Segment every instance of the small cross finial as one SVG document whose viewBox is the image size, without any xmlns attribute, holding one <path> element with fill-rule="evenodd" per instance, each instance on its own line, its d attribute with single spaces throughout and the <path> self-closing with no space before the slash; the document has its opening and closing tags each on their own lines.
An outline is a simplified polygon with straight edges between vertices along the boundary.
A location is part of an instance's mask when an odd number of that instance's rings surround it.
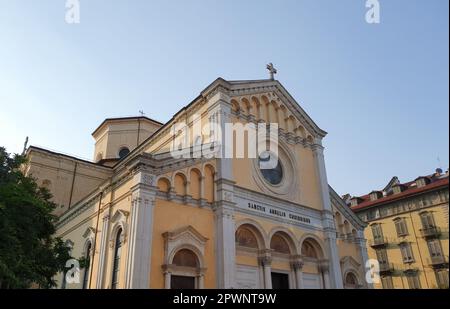
<svg viewBox="0 0 450 309">
<path fill-rule="evenodd" d="M 142 116 L 143 116 L 146 114 L 142 111 L 144 110 L 139 110 L 139 114 Z"/>
<path fill-rule="evenodd" d="M 28 141 L 29 140 L 28 135 L 25 140 L 23 150 L 22 155 L 24 155 L 27 149 Z"/>
<path fill-rule="evenodd" d="M 277 74 L 277 70 L 276 69 L 272 63 L 268 63 L 270 64 L 267 64 L 266 69 L 267 67 L 267 71 L 268 69 L 270 73 L 270 79 L 273 80 L 274 80 L 274 74 Z"/>
</svg>

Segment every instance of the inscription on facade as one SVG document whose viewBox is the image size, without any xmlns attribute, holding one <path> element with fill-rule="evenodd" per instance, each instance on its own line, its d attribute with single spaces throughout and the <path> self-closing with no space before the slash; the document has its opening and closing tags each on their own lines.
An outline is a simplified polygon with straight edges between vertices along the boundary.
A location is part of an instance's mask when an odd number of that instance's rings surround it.
<svg viewBox="0 0 450 309">
<path fill-rule="evenodd" d="M 294 221 L 296 221 L 309 224 L 311 223 L 311 219 L 296 214 L 288 213 L 285 211 L 280 210 L 260 205 L 255 203 L 249 202 L 248 201 L 247 206 L 248 208 L 260 212 L 272 215 L 283 218 L 288 218 Z"/>
</svg>

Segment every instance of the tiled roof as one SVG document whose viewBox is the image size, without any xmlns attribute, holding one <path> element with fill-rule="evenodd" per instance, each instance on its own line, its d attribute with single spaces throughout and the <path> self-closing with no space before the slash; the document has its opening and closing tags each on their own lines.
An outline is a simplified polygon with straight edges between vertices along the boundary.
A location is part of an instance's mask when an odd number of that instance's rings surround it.
<svg viewBox="0 0 450 309">
<path fill-rule="evenodd" d="M 433 181 L 423 187 L 419 187 L 412 185 L 416 182 L 413 181 L 402 184 L 406 188 L 400 193 L 387 195 L 376 200 L 372 201 L 369 194 L 363 196 L 357 197 L 362 201 L 357 205 L 350 208 L 354 211 L 359 211 L 365 208 L 376 206 L 387 203 L 391 202 L 424 192 L 436 189 L 437 188 L 447 186 L 449 185 L 449 179 L 448 175 L 441 178 L 437 178 L 433 180 L 431 176 L 424 176 Z"/>
</svg>

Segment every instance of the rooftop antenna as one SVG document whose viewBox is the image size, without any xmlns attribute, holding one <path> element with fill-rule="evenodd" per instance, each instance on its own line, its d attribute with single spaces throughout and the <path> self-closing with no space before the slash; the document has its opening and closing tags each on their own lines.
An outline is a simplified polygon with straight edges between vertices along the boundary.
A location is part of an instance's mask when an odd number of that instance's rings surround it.
<svg viewBox="0 0 450 309">
<path fill-rule="evenodd" d="M 25 140 L 23 149 L 22 154 L 23 156 L 25 153 L 27 148 L 29 137 L 27 136 Z"/>
<path fill-rule="evenodd" d="M 141 117 L 145 115 L 144 111 L 143 110 L 139 110 L 139 113 Z"/>
<path fill-rule="evenodd" d="M 441 161 L 439 155 L 437 158 L 438 166 L 438 168 L 436 170 L 437 173 L 441 174 L 443 171 Z"/>
</svg>

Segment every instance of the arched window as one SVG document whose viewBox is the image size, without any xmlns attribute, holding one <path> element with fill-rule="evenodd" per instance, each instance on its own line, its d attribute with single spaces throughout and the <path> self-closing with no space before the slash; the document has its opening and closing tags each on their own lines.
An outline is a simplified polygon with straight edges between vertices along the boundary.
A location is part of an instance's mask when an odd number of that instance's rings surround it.
<svg viewBox="0 0 450 309">
<path fill-rule="evenodd" d="M 236 245 L 249 248 L 258 248 L 258 243 L 256 238 L 252 231 L 245 227 L 240 227 L 236 232 Z"/>
<path fill-rule="evenodd" d="M 124 158 L 126 156 L 130 153 L 130 150 L 126 147 L 122 147 L 119 151 L 119 153 L 118 154 L 120 159 Z"/>
<path fill-rule="evenodd" d="M 201 176 L 200 172 L 196 169 L 192 169 L 190 173 L 190 194 L 193 199 L 200 199 L 201 197 L 201 187 L 200 189 L 201 183 Z"/>
<path fill-rule="evenodd" d="M 172 263 L 175 267 L 183 269 L 180 273 L 176 271 L 170 276 L 170 289 L 194 289 L 199 287 L 204 283 L 200 284 L 198 275 L 199 269 L 200 264 L 197 256 L 194 252 L 188 249 L 182 249 L 177 252 L 173 258 Z"/>
<path fill-rule="evenodd" d="M 162 178 L 158 180 L 157 185 L 158 189 L 162 192 L 164 192 L 166 193 L 170 191 L 170 187 L 171 187 L 170 183 L 166 178 Z"/>
<path fill-rule="evenodd" d="M 283 178 L 283 169 L 280 161 L 278 158 L 278 162 L 275 168 L 266 168 L 265 165 L 268 165 L 271 159 L 271 153 L 267 151 L 265 151 L 260 155 L 259 160 L 259 164 L 260 170 L 262 174 L 266 181 L 273 185 L 277 185 L 280 184 Z M 260 168 L 263 167 L 265 168 Z"/>
<path fill-rule="evenodd" d="M 112 276 L 112 289 L 116 289 L 118 287 L 119 279 L 120 262 L 121 256 L 121 251 L 122 243 L 121 239 L 122 229 L 120 228 L 117 233 L 116 235 L 114 251 L 113 269 Z"/>
<path fill-rule="evenodd" d="M 186 195 L 186 181 L 187 183 L 186 177 L 182 174 L 181 173 L 177 173 L 175 176 L 174 181 L 174 185 L 175 191 L 177 195 L 182 196 Z"/>
<path fill-rule="evenodd" d="M 206 165 L 204 171 L 205 175 L 204 184 L 203 182 L 204 190 L 204 198 L 208 201 L 206 202 L 212 203 L 214 200 L 214 172 L 215 174 L 213 167 L 210 165 Z"/>
<path fill-rule="evenodd" d="M 351 272 L 347 273 L 347 274 L 345 278 L 345 286 L 349 288 L 353 288 L 357 287 L 358 283 L 358 281 L 355 274 Z"/>
<path fill-rule="evenodd" d="M 198 267 L 198 260 L 196 255 L 190 250 L 186 249 L 182 249 L 176 253 L 173 259 L 172 263 L 177 266 L 188 267 Z"/>
<path fill-rule="evenodd" d="M 91 242 L 89 242 L 86 248 L 86 255 L 85 253 L 86 264 L 84 272 L 83 283 L 82 287 L 83 289 L 87 289 L 88 288 L 88 284 L 90 273 L 90 256 L 91 246 L 92 248 Z"/>
<path fill-rule="evenodd" d="M 288 244 L 285 238 L 278 233 L 277 233 L 273 235 L 270 244 L 270 248 L 276 252 L 285 254 L 289 254 L 290 253 L 290 249 Z"/>
<path fill-rule="evenodd" d="M 302 245 L 301 252 L 302 255 L 306 257 L 311 258 L 317 259 L 318 257 L 317 251 L 316 250 L 313 244 L 309 241 L 304 241 Z"/>
</svg>

